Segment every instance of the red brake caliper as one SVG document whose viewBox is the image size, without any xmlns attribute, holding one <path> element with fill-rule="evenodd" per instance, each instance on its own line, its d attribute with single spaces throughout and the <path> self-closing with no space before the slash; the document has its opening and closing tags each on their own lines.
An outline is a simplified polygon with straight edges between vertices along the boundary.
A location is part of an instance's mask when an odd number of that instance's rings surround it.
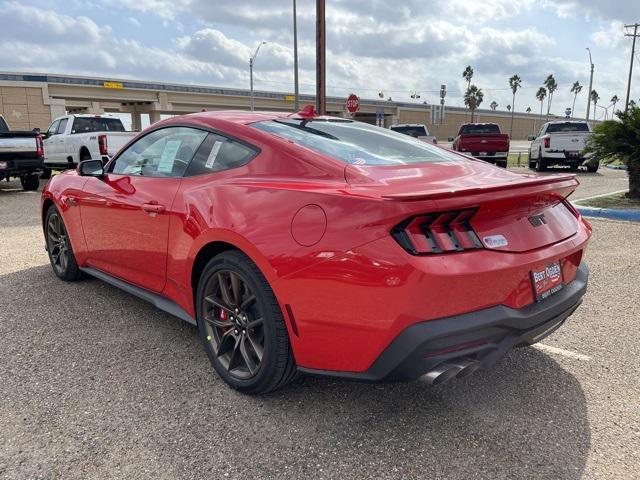
<svg viewBox="0 0 640 480">
<path fill-rule="evenodd" d="M 227 313 L 225 310 L 221 309 L 220 310 L 220 314 L 219 316 L 221 321 L 226 321 L 227 319 Z M 230 327 L 225 327 L 224 329 L 225 333 Z"/>
</svg>

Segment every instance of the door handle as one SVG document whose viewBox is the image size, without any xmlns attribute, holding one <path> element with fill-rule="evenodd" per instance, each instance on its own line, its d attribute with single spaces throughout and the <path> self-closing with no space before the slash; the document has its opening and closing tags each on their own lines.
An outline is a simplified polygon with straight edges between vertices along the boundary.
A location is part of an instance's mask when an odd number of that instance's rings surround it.
<svg viewBox="0 0 640 480">
<path fill-rule="evenodd" d="M 142 205 L 142 209 L 147 212 L 150 213 L 163 213 L 166 209 L 165 205 L 161 205 L 153 203 L 146 203 Z"/>
</svg>

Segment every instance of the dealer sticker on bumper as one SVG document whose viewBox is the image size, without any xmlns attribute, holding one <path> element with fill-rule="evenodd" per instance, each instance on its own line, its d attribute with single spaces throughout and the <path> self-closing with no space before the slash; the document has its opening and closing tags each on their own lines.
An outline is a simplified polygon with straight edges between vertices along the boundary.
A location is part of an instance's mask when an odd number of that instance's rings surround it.
<svg viewBox="0 0 640 480">
<path fill-rule="evenodd" d="M 562 268 L 559 262 L 553 262 L 545 267 L 537 270 L 532 270 L 531 273 L 532 282 L 537 301 L 540 301 L 545 299 L 562 289 L 564 285 L 563 282 Z"/>
</svg>

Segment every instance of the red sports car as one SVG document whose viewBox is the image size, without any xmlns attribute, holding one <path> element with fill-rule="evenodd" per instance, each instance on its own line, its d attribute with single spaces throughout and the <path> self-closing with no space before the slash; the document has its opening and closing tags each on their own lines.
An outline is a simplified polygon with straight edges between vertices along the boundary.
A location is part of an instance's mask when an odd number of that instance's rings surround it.
<svg viewBox="0 0 640 480">
<path fill-rule="evenodd" d="M 310 107 L 298 113 L 205 112 L 166 119 L 143 131 L 104 166 L 99 160 L 83 161 L 76 170 L 53 177 L 42 193 L 42 217 L 47 249 L 55 275 L 70 282 L 88 274 L 121 288 L 198 327 L 204 347 L 216 371 L 230 386 L 247 393 L 262 393 L 283 386 L 300 372 L 368 381 L 426 379 L 435 384 L 493 366 L 511 347 L 533 344 L 559 327 L 579 305 L 587 287 L 588 269 L 581 260 L 592 229 L 566 199 L 579 184 L 572 174 L 541 177 L 514 173 L 388 130 L 345 119 L 319 116 Z"/>
</svg>

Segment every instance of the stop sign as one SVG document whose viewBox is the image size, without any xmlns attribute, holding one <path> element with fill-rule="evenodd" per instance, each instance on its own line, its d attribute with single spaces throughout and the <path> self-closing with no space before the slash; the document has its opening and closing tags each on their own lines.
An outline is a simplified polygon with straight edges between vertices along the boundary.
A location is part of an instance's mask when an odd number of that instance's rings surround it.
<svg viewBox="0 0 640 480">
<path fill-rule="evenodd" d="M 347 106 L 347 110 L 351 113 L 355 113 L 359 108 L 359 98 L 355 94 L 351 94 L 347 99 L 346 106 Z"/>
</svg>

